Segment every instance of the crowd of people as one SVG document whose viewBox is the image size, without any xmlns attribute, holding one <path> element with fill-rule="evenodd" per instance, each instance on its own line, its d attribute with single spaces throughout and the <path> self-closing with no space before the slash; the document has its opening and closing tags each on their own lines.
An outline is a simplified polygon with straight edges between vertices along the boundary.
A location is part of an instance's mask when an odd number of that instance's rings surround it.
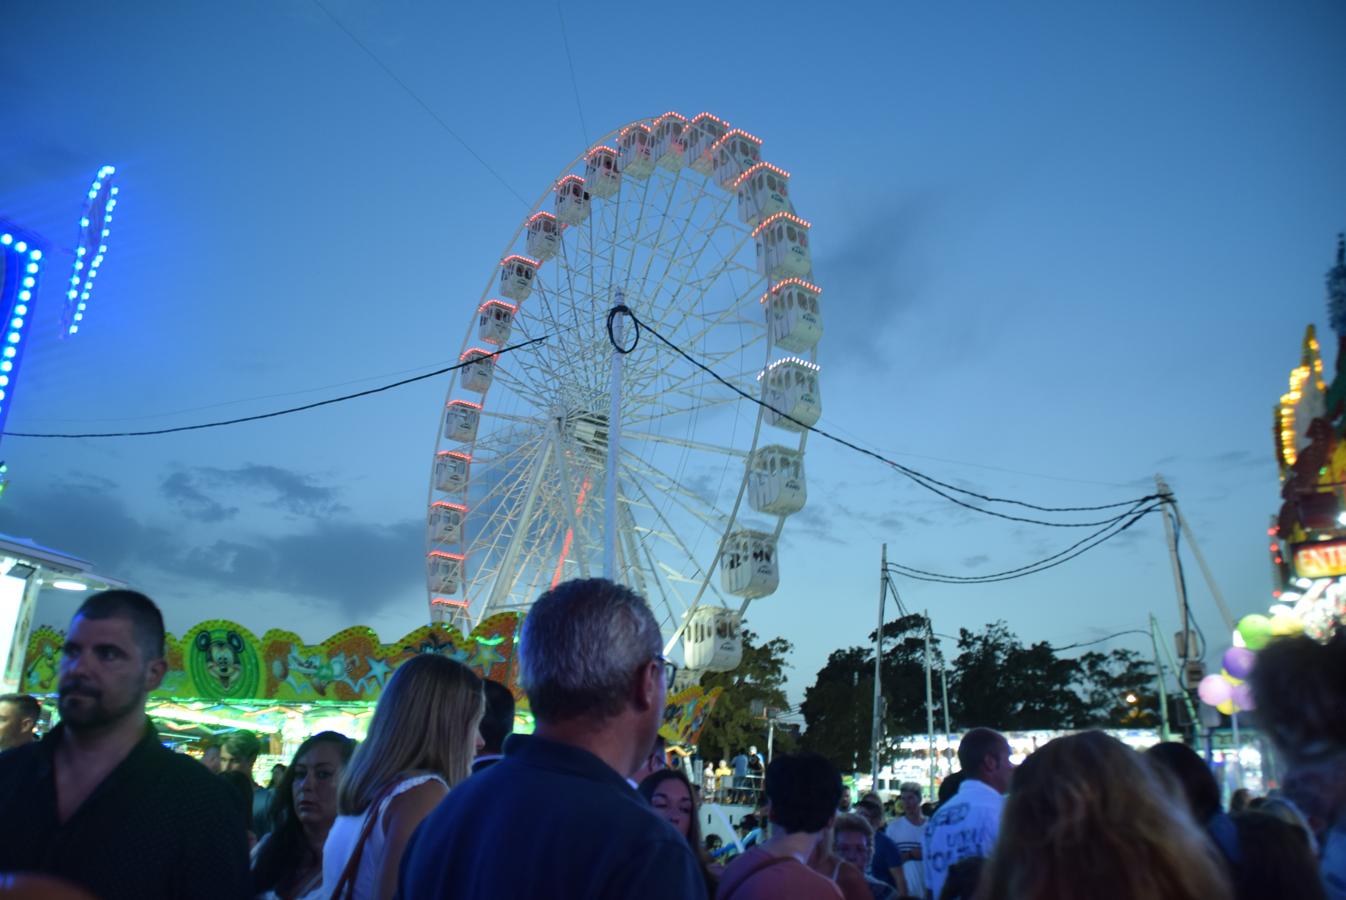
<svg viewBox="0 0 1346 900">
<path fill-rule="evenodd" d="M 328 730 L 308 737 L 263 787 L 252 780 L 261 744 L 242 731 L 208 747 L 201 761 L 164 748 L 146 714 L 146 699 L 165 676 L 163 619 L 150 598 L 124 589 L 91 595 L 70 622 L 59 671 L 59 724 L 35 742 L 40 705 L 24 695 L 0 695 L 0 897 L 103 898 L 274 898 L 278 900 L 389 900 L 393 898 L 719 898 L 1030 900 L 1069 897 L 1194 900 L 1346 899 L 1346 633 L 1324 645 L 1305 638 L 1282 638 L 1261 653 L 1253 682 L 1262 722 L 1287 770 L 1283 786 L 1267 798 L 1236 794 L 1227 810 L 1208 765 L 1185 744 L 1162 743 L 1141 754 L 1099 731 L 1054 739 L 1014 766 L 1006 737 L 986 727 L 967 731 L 957 751 L 961 770 L 945 780 L 932 808 L 914 783 L 902 784 L 895 809 L 871 793 L 852 805 L 836 767 L 816 753 L 778 754 L 765 765 L 754 747 L 706 769 L 699 785 L 667 761 L 657 735 L 675 665 L 663 657 L 658 625 L 642 597 L 607 580 L 565 581 L 539 598 L 524 621 L 519 645 L 520 679 L 536 722 L 534 734 L 512 734 L 514 696 L 445 655 L 420 654 L 398 667 L 384 689 L 362 743 Z M 701 800 L 753 797 L 758 803 L 730 844 L 702 832 Z"/>
</svg>

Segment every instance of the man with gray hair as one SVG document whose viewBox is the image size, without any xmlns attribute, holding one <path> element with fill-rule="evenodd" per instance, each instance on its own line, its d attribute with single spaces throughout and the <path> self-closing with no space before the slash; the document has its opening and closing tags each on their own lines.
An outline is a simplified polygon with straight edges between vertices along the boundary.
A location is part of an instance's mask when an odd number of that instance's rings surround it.
<svg viewBox="0 0 1346 900">
<path fill-rule="evenodd" d="M 475 900 L 545 897 L 551 900 L 590 898 L 705 898 L 704 880 L 686 839 L 652 810 L 626 780 L 642 766 L 654 744 L 674 669 L 662 655 L 662 637 L 646 602 L 631 590 L 602 578 L 563 582 L 537 599 L 524 621 L 519 648 L 521 681 L 537 725 L 533 735 L 512 735 L 505 744 L 503 761 L 457 785 L 418 829 L 403 857 L 398 895 L 405 900 L 444 896 Z"/>
</svg>

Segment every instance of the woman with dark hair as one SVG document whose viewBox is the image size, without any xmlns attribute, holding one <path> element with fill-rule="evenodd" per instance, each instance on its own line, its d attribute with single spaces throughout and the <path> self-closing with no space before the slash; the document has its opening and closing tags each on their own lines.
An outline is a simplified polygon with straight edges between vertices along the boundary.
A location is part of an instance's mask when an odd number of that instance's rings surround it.
<svg viewBox="0 0 1346 900">
<path fill-rule="evenodd" d="M 337 783 L 340 775 L 353 754 L 356 742 L 334 731 L 325 731 L 308 738 L 298 748 L 291 764 L 280 778 L 269 809 L 272 830 L 255 848 L 252 865 L 253 888 L 257 897 L 269 900 L 294 900 L 324 897 L 322 878 L 322 853 L 324 844 L 337 814 Z"/>
<path fill-rule="evenodd" d="M 697 860 L 707 887 L 707 895 L 714 897 L 719 876 L 712 868 L 702 842 L 697 805 L 692 793 L 690 781 L 683 772 L 677 769 L 664 768 L 654 772 L 642 780 L 638 786 L 638 791 L 655 811 L 683 835 Z"/>
<path fill-rule="evenodd" d="M 1239 838 L 1230 817 L 1221 809 L 1219 784 L 1200 755 L 1187 745 L 1176 742 L 1162 742 L 1144 751 L 1145 759 L 1178 782 L 1189 809 L 1196 821 L 1205 831 L 1226 861 L 1233 873 L 1243 864 Z"/>
<path fill-rule="evenodd" d="M 1295 898 L 1299 900 L 1325 900 L 1326 895 L 1318 870 L 1318 862 L 1311 848 L 1309 835 L 1304 828 L 1266 812 L 1246 811 L 1232 817 L 1243 852 L 1243 861 L 1236 884 L 1236 899 L 1241 900 L 1263 900 L 1267 898 Z"/>
</svg>

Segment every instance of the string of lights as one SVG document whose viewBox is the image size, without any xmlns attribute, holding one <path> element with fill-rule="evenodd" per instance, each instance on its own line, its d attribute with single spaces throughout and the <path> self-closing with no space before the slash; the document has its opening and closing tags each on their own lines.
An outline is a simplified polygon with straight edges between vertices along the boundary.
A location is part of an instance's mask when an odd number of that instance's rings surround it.
<svg viewBox="0 0 1346 900">
<path fill-rule="evenodd" d="M 1095 506 L 1056 507 L 1039 505 L 1013 499 L 990 496 L 951 485 L 903 465 L 881 454 L 802 421 L 739 387 L 643 322 L 627 308 L 613 309 L 613 314 L 622 313 L 633 321 L 638 336 L 641 329 L 645 330 L 684 359 L 742 397 L 793 423 L 803 429 L 889 466 L 922 487 L 955 504 L 979 513 L 1011 521 L 1057 528 L 1108 527 L 1123 521 L 1141 504 L 1155 500 L 1166 500 L 1167 495 L 1151 494 L 1129 500 Z M 1061 522 L 1015 515 L 975 505 L 952 495 L 949 490 L 987 502 L 1009 504 L 1043 512 L 1081 512 L 1130 507 L 1126 511 L 1102 520 L 1086 522 Z M 617 346 L 615 339 L 612 344 L 620 352 L 627 352 L 629 348 Z"/>
<path fill-rule="evenodd" d="M 3 432 L 3 436 L 12 437 L 60 439 L 135 437 L 153 436 L 215 428 L 285 416 L 376 394 L 445 374 L 469 365 L 481 359 L 482 355 L 475 355 L 455 364 L 426 373 L 369 389 L 290 408 L 232 419 L 142 431 L 107 432 L 97 433 L 59 433 Z M 548 340 L 546 335 L 505 347 L 486 355 L 490 357 L 497 357 Z"/>
</svg>

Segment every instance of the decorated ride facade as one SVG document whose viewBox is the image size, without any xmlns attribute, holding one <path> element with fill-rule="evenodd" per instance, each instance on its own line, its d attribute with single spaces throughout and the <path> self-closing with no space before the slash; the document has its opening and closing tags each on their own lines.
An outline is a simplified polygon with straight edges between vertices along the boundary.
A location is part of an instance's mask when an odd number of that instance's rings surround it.
<svg viewBox="0 0 1346 900">
<path fill-rule="evenodd" d="M 374 631 L 364 626 L 350 627 L 317 644 L 309 644 L 293 632 L 271 629 L 259 637 L 239 623 L 217 618 L 199 623 L 179 636 L 165 635 L 167 671 L 161 686 L 150 695 L 149 712 L 165 738 L 186 743 L 224 731 L 244 728 L 272 738 L 277 756 L 286 757 L 307 735 L 329 728 L 362 739 L 381 692 L 398 667 L 418 654 L 435 653 L 461 661 L 481 677 L 509 686 L 518 704 L 515 730 L 530 731 L 533 723 L 526 696 L 518 684 L 518 637 L 523 616 L 508 611 L 487 618 L 468 635 L 440 622 L 420 627 L 392 643 L 383 643 Z M 65 633 L 45 625 L 33 631 L 27 644 L 19 689 L 37 696 L 55 697 Z M 673 745 L 696 742 L 719 692 L 694 685 L 670 694 L 661 733 Z"/>
</svg>

